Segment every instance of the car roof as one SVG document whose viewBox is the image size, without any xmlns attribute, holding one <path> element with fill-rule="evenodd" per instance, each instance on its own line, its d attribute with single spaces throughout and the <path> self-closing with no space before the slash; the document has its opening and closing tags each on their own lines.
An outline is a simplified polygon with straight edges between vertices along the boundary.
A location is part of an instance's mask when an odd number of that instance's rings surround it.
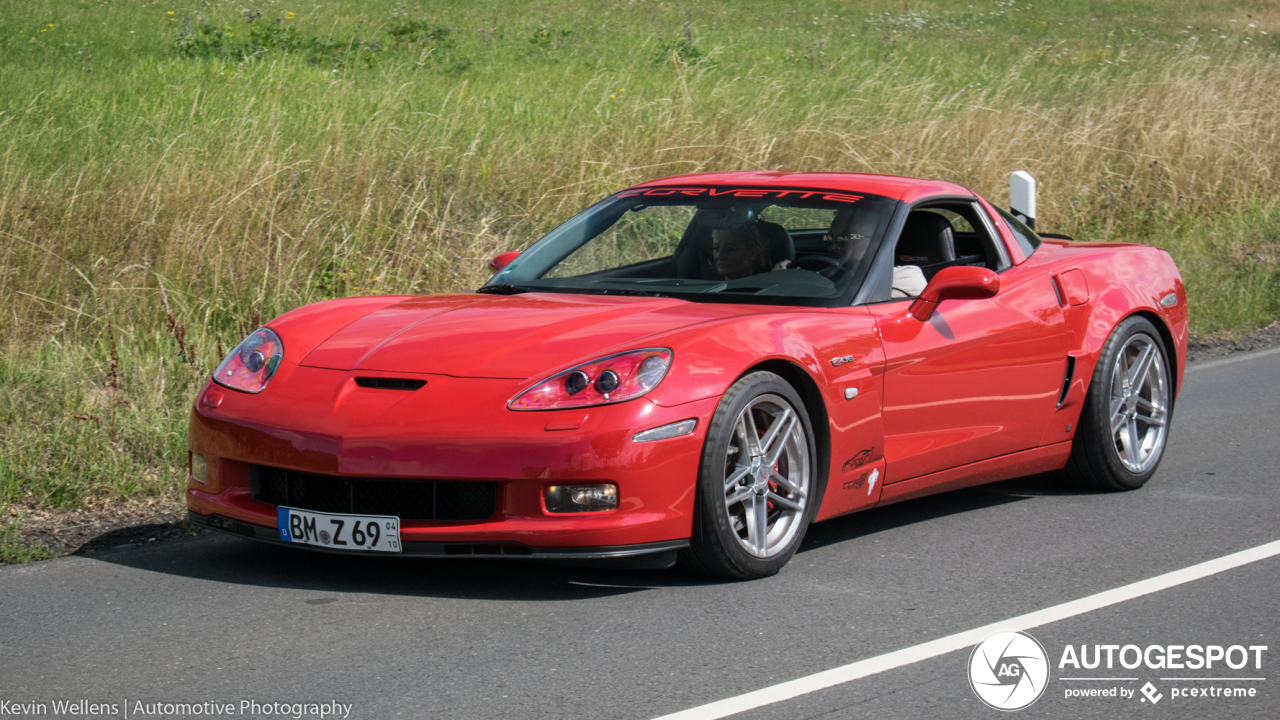
<svg viewBox="0 0 1280 720">
<path fill-rule="evenodd" d="M 640 187 L 670 186 L 683 184 L 765 186 L 792 188 L 825 189 L 842 192 L 852 191 L 873 194 L 908 202 L 934 196 L 951 196 L 974 197 L 974 193 L 962 186 L 949 182 L 885 175 L 836 172 L 827 172 L 741 171 L 735 172 L 701 173 L 681 175 L 657 179 L 634 186 Z"/>
</svg>

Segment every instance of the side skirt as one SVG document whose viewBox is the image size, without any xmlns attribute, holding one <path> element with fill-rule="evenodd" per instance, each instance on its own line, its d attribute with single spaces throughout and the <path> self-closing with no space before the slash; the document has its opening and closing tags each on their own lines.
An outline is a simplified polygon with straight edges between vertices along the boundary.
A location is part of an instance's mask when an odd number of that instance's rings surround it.
<svg viewBox="0 0 1280 720">
<path fill-rule="evenodd" d="M 1009 454 L 886 485 L 877 507 L 938 493 L 965 488 L 1063 468 L 1073 447 L 1071 440 Z"/>
</svg>

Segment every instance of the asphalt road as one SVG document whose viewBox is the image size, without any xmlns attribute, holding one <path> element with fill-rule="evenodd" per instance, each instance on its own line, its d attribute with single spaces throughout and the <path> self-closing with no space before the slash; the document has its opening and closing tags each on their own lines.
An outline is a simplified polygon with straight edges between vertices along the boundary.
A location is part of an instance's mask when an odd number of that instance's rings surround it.
<svg viewBox="0 0 1280 720">
<path fill-rule="evenodd" d="M 0 569 L 0 703 L 84 699 L 103 703 L 238 701 L 350 703 L 352 718 L 655 718 L 1031 612 L 1280 539 L 1280 449 L 1280 351 L 1264 351 L 1191 366 L 1176 410 L 1170 448 L 1156 477 L 1141 491 L 1121 494 L 1066 492 L 1033 477 L 918 500 L 815 525 L 792 563 L 774 578 L 744 583 L 712 582 L 670 571 L 601 570 L 503 562 L 366 559 L 297 552 L 214 534 Z M 1027 717 L 1275 717 L 1280 704 L 1280 556 L 1029 630 L 1048 652 L 1053 677 L 1040 701 L 1017 714 Z M 998 718 L 969 689 L 967 648 L 744 713 L 738 718 Z M 1139 680 L 1092 684 L 1134 691 L 1151 680 L 1162 694 L 1154 707 L 1141 697 L 1069 699 L 1057 661 L 1066 645 L 1268 645 L 1259 669 L 1115 671 Z M 1172 688 L 1216 683 L 1161 681 L 1165 675 L 1239 677 L 1244 673 L 1266 680 L 1217 682 L 1221 687 L 1254 687 L 1254 698 L 1174 699 Z"/>
</svg>

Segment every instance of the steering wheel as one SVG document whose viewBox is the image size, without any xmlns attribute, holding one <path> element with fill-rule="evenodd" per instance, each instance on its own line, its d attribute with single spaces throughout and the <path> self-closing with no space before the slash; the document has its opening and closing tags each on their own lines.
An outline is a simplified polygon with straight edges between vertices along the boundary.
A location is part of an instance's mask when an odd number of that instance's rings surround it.
<svg viewBox="0 0 1280 720">
<path fill-rule="evenodd" d="M 807 270 L 817 273 L 835 282 L 851 274 L 851 270 L 841 262 L 825 255 L 805 255 L 790 263 L 788 267 Z"/>
</svg>

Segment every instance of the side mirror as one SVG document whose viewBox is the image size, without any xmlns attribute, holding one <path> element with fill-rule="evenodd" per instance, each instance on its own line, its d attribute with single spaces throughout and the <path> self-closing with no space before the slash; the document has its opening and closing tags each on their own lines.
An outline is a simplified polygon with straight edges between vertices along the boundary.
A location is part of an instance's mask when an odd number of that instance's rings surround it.
<svg viewBox="0 0 1280 720">
<path fill-rule="evenodd" d="M 954 266 L 940 270 L 932 279 L 910 307 L 910 315 L 921 321 L 928 321 L 939 304 L 945 299 L 984 299 L 996 295 L 1000 288 L 1000 277 L 990 269 L 970 266 Z"/>
<path fill-rule="evenodd" d="M 519 255 L 519 251 L 509 251 L 500 254 L 491 259 L 487 264 L 491 274 L 495 274 L 502 270 L 507 265 Z"/>
</svg>

